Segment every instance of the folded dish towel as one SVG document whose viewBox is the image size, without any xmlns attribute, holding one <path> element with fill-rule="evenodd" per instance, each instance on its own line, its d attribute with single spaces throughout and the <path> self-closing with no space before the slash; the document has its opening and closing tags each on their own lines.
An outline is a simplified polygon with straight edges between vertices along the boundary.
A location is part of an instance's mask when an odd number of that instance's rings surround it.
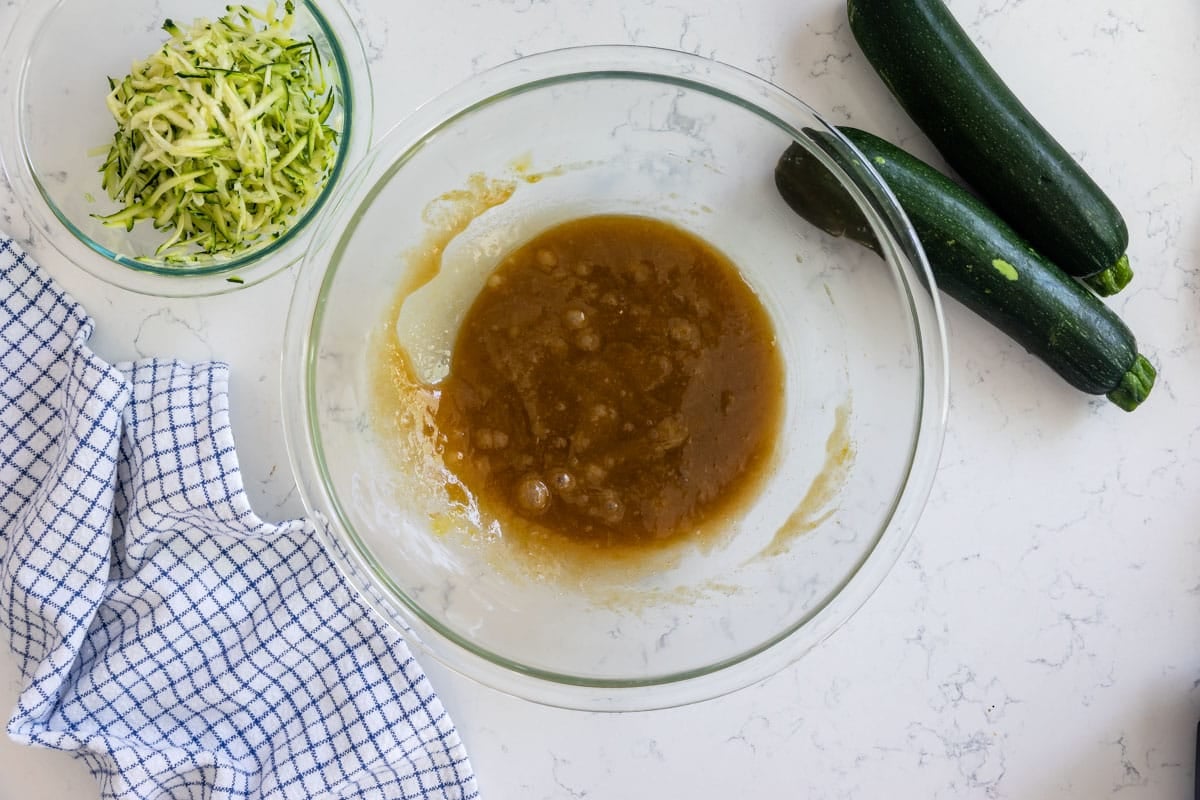
<svg viewBox="0 0 1200 800">
<path fill-rule="evenodd" d="M 93 321 L 8 238 L 0 234 L 0 617 L 25 680 L 7 731 L 18 742 L 73 752 L 89 765 L 105 798 L 477 798 L 475 779 L 458 733 L 403 639 L 373 615 L 339 573 L 307 520 L 268 525 L 253 513 L 244 492 L 229 424 L 226 365 L 155 360 L 109 366 L 86 347 Z"/>
</svg>

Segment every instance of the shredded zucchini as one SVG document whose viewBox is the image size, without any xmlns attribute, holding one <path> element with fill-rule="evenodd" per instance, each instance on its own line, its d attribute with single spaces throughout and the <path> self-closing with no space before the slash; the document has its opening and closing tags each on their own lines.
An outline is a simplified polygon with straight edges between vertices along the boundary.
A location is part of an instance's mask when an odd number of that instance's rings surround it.
<svg viewBox="0 0 1200 800">
<path fill-rule="evenodd" d="M 326 124 L 334 106 L 334 92 L 314 41 L 291 38 L 294 4 L 289 0 L 280 9 L 273 0 L 261 11 L 242 5 L 226 6 L 226 14 L 214 21 L 198 20 L 185 29 L 168 19 L 162 27 L 171 37 L 158 52 L 134 64 L 130 74 L 121 80 L 110 79 L 107 105 L 118 127 L 102 168 L 102 186 L 122 209 L 98 220 L 129 229 L 144 219 L 170 234 L 154 254 L 168 263 L 183 264 L 238 255 L 268 239 L 278 238 L 322 190 L 336 159 L 338 133 Z"/>
</svg>

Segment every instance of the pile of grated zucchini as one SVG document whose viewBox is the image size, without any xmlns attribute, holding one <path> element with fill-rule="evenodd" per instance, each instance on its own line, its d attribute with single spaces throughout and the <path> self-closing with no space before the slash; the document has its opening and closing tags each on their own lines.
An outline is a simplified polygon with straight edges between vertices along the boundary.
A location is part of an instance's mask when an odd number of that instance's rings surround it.
<svg viewBox="0 0 1200 800">
<path fill-rule="evenodd" d="M 335 104 L 334 94 L 314 40 L 297 41 L 290 34 L 295 4 L 288 0 L 281 11 L 273 0 L 261 11 L 241 5 L 226 6 L 226 14 L 214 21 L 198 20 L 186 29 L 167 19 L 163 27 L 171 37 L 157 53 L 133 65 L 130 75 L 119 81 L 111 78 L 107 104 L 119 127 L 101 170 L 103 188 L 123 209 L 100 218 L 105 224 L 130 229 L 144 219 L 170 234 L 154 254 L 168 263 L 189 264 L 213 258 L 231 258 L 267 240 L 280 237 L 321 192 L 336 160 L 338 134 L 326 124 Z"/>
</svg>

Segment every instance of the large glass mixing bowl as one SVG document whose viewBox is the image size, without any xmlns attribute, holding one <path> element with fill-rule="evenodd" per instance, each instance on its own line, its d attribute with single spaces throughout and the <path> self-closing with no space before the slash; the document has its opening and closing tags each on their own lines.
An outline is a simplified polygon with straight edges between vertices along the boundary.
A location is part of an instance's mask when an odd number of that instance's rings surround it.
<svg viewBox="0 0 1200 800">
<path fill-rule="evenodd" d="M 683 53 L 640 47 L 594 47 L 544 53 L 495 68 L 423 107 L 389 133 L 351 174 L 322 217 L 297 281 L 284 354 L 284 404 L 291 457 L 306 507 L 320 523 L 337 561 L 379 612 L 434 658 L 487 685 L 540 703 L 613 711 L 662 707 L 709 698 L 764 678 L 801 656 L 848 618 L 883 579 L 913 531 L 932 481 L 943 435 L 947 390 L 944 331 L 933 282 L 909 223 L 872 169 L 812 109 L 775 86 L 731 67 Z M 558 221 L 599 213 L 646 215 L 671 222 L 706 239 L 734 262 L 769 314 L 785 364 L 784 413 L 771 466 L 759 492 L 703 546 L 684 543 L 637 564 L 564 562 L 519 546 L 499 522 L 449 489 L 426 407 L 397 405 L 378 381 L 380 350 L 399 347 L 431 400 L 464 312 L 501 256 Z M 795 141 L 810 146 L 836 175 L 872 224 L 884 258 L 807 225 L 780 199 L 772 177 L 779 155 Z M 832 138 L 849 173 L 813 143 L 813 130 Z"/>
</svg>

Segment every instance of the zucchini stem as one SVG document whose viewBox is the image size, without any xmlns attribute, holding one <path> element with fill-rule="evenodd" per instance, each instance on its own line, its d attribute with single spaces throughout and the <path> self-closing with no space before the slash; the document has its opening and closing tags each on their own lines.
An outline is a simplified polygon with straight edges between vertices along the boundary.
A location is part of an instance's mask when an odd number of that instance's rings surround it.
<svg viewBox="0 0 1200 800">
<path fill-rule="evenodd" d="M 1107 297 L 1118 293 L 1132 280 L 1133 272 L 1127 254 L 1123 254 L 1114 265 L 1098 273 L 1086 277 L 1081 280 L 1100 296 Z"/>
<path fill-rule="evenodd" d="M 1139 353 L 1133 365 L 1122 377 L 1118 386 L 1107 394 L 1108 399 L 1127 412 L 1134 410 L 1147 398 L 1154 384 L 1156 376 L 1156 371 L 1152 364 Z"/>
</svg>

